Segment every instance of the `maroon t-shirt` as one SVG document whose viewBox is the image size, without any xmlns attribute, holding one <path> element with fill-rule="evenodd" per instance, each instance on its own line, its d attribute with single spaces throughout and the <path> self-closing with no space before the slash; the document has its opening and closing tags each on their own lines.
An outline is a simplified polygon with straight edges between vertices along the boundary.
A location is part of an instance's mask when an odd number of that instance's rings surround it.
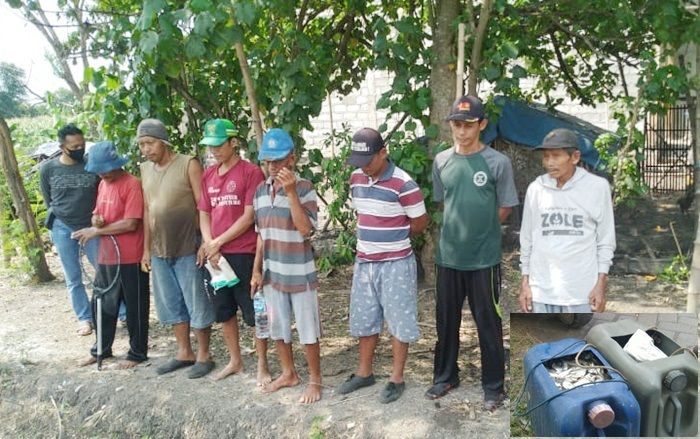
<svg viewBox="0 0 700 439">
<path fill-rule="evenodd" d="M 202 179 L 201 194 L 197 208 L 201 211 L 209 213 L 211 220 L 211 230 L 213 239 L 220 236 L 243 215 L 245 206 L 252 206 L 256 189 L 259 184 L 264 181 L 264 175 L 260 168 L 245 160 L 241 160 L 223 175 L 218 174 L 219 165 L 212 166 L 205 170 Z M 257 241 L 257 235 L 252 225 L 250 228 L 236 238 L 224 244 L 219 251 L 224 254 L 255 254 Z"/>
</svg>

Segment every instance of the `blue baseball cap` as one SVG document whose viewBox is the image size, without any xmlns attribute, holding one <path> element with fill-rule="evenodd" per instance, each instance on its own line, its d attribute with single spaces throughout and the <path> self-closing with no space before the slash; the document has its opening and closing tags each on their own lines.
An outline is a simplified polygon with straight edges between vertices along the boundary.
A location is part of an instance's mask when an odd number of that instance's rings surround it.
<svg viewBox="0 0 700 439">
<path fill-rule="evenodd" d="M 285 131 L 279 128 L 272 128 L 264 135 L 258 158 L 260 160 L 265 160 L 274 161 L 283 159 L 289 155 L 293 151 L 294 147 L 291 136 Z"/>
</svg>

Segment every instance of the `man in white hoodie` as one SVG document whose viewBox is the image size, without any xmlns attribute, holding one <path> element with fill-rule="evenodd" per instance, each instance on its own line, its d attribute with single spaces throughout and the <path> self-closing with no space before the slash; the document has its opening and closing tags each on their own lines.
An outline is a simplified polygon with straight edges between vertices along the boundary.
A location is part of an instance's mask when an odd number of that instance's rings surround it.
<svg viewBox="0 0 700 439">
<path fill-rule="evenodd" d="M 578 166 L 581 156 L 577 134 L 567 129 L 556 129 L 547 134 L 540 146 L 536 148 L 542 150 L 543 165 L 547 172 L 530 184 L 526 194 L 520 235 L 521 253 L 521 290 L 519 299 L 522 312 L 549 313 L 567 313 L 600 312 L 605 311 L 607 275 L 616 245 L 612 202 L 609 184 L 605 179 L 594 175 Z"/>
</svg>

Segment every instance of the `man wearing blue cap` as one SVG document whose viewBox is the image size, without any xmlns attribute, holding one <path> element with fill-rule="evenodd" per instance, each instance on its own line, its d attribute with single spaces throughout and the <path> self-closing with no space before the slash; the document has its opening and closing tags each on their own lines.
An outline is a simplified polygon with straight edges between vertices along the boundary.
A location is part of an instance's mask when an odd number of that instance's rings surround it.
<svg viewBox="0 0 700 439">
<path fill-rule="evenodd" d="M 206 170 L 202 177 L 201 194 L 197 205 L 205 255 L 210 264 L 218 270 L 220 261 L 227 261 L 240 280 L 234 285 L 223 286 L 215 290 L 213 297 L 215 320 L 222 324 L 222 331 L 230 357 L 226 366 L 213 376 L 216 381 L 243 370 L 240 348 L 237 314 L 239 309 L 245 323 L 252 327 L 255 323 L 253 305 L 249 290 L 257 243 L 253 215 L 253 199 L 256 188 L 265 178 L 260 168 L 240 157 L 239 150 L 242 143 L 237 136 L 238 132 L 232 122 L 226 119 L 212 119 L 205 124 L 203 137 L 199 144 L 207 146 L 217 163 Z M 270 381 L 267 360 L 267 340 L 255 337 L 258 356 L 257 384 L 263 385 Z M 213 362 L 206 362 L 199 367 L 213 367 Z"/>
<path fill-rule="evenodd" d="M 297 177 L 294 172 L 295 159 L 293 142 L 288 133 L 276 127 L 265 133 L 258 158 L 266 163 L 270 177 L 256 189 L 254 204 L 256 227 L 259 233 L 253 276 L 251 282 L 251 294 L 262 288 L 268 306 L 270 321 L 270 337 L 275 340 L 282 371 L 281 375 L 264 388 L 264 392 L 273 392 L 285 387 L 291 387 L 300 384 L 300 379 L 295 369 L 292 352 L 292 314 L 295 321 L 300 343 L 304 345 L 309 372 L 309 383 L 299 399 L 301 404 L 311 404 L 321 399 L 320 346 L 321 329 L 317 293 L 318 282 L 310 239 L 316 227 L 317 209 L 316 194 L 310 181 Z"/>
<path fill-rule="evenodd" d="M 98 174 L 101 179 L 98 189 L 96 206 L 93 212 L 92 226 L 74 232 L 73 237 L 83 243 L 97 236 L 101 237 L 99 265 L 108 264 L 112 261 L 103 261 L 103 248 L 108 249 L 112 244 L 105 241 L 110 234 L 115 238 L 118 248 L 119 279 L 115 287 L 106 292 L 103 298 L 101 335 L 103 349 L 102 358 L 112 357 L 112 349 L 116 328 L 118 304 L 123 301 L 126 305 L 126 317 L 130 348 L 125 359 L 116 365 L 117 369 L 131 368 L 147 359 L 149 321 L 148 320 L 150 300 L 148 273 L 141 270 L 140 265 L 142 259 L 144 238 L 143 225 L 143 197 L 140 181 L 122 168 L 129 160 L 118 155 L 114 143 L 107 141 L 95 143 L 91 149 L 86 170 Z M 97 344 L 91 350 L 91 356 L 80 365 L 94 364 L 97 360 Z M 93 312 L 96 307 L 93 303 Z"/>
</svg>

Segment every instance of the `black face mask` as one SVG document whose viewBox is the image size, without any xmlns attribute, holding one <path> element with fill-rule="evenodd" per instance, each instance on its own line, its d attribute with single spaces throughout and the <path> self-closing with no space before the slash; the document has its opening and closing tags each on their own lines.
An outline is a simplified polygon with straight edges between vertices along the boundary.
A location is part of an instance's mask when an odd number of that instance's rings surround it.
<svg viewBox="0 0 700 439">
<path fill-rule="evenodd" d="M 66 150 L 67 155 L 72 159 L 79 162 L 82 162 L 84 156 L 85 150 L 83 147 L 82 149 L 72 150 Z"/>
</svg>

